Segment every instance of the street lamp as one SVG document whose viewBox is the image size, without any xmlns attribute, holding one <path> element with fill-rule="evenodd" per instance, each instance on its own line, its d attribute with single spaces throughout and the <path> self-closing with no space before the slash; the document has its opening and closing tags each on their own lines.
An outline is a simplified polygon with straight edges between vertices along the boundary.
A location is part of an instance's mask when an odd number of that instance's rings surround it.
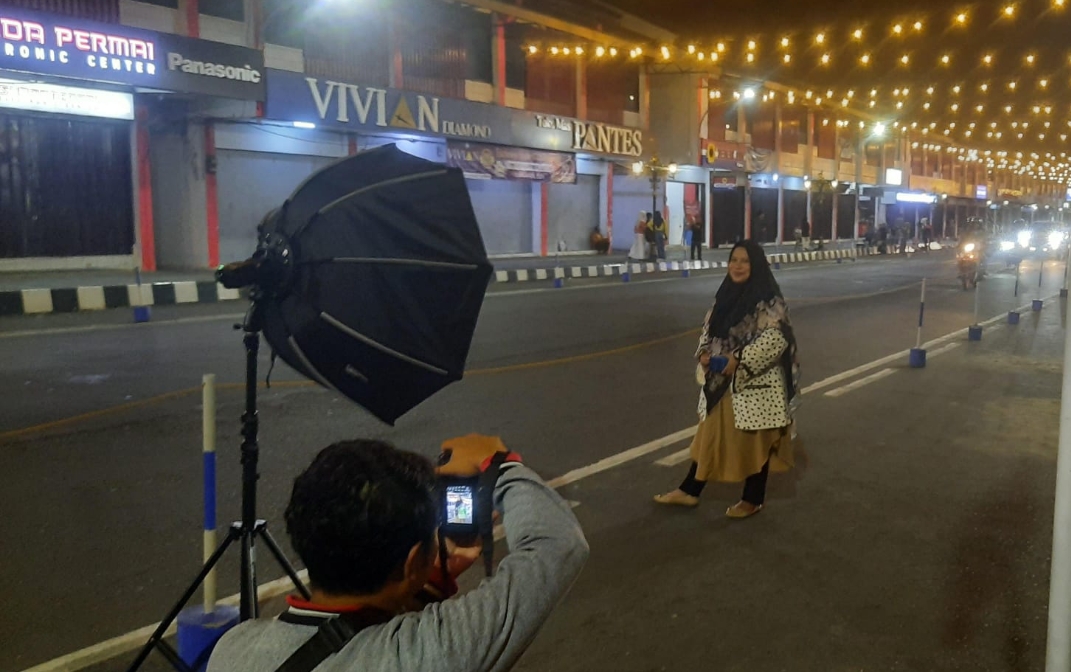
<svg viewBox="0 0 1071 672">
<path fill-rule="evenodd" d="M 674 162 L 663 164 L 656 155 L 646 162 L 641 161 L 637 161 L 632 164 L 632 171 L 634 175 L 638 177 L 647 174 L 651 185 L 652 205 L 652 214 L 657 211 L 657 198 L 659 185 L 665 176 L 674 176 L 678 170 L 678 165 Z"/>
</svg>

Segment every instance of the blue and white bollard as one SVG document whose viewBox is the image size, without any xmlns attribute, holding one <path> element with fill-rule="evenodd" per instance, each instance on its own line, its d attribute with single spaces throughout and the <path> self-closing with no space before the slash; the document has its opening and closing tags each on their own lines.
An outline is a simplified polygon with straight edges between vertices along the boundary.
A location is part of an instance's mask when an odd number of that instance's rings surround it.
<svg viewBox="0 0 1071 672">
<path fill-rule="evenodd" d="M 1032 310 L 1035 312 L 1040 312 L 1043 308 L 1043 300 L 1041 296 L 1043 281 L 1044 260 L 1041 260 L 1039 267 L 1038 298 L 1032 301 Z"/>
<path fill-rule="evenodd" d="M 564 279 L 559 277 L 556 277 L 553 284 L 554 288 L 558 288 L 559 289 L 563 287 L 564 285 Z"/>
<path fill-rule="evenodd" d="M 1020 314 L 1017 307 L 1009 312 L 1007 321 L 1009 325 L 1018 325 L 1020 322 Z M 1014 290 L 1014 295 L 1016 304 L 1018 303 L 1017 299 L 1020 280 L 1021 260 L 1016 266 L 1016 276 Z"/>
<path fill-rule="evenodd" d="M 626 283 L 630 282 L 630 273 L 628 270 L 624 270 L 626 271 L 623 271 L 621 276 L 622 280 L 622 282 Z"/>
<path fill-rule="evenodd" d="M 919 313 L 917 338 L 916 347 L 910 350 L 909 357 L 909 366 L 912 368 L 924 368 L 926 365 L 926 350 L 922 348 L 922 331 L 924 320 L 924 312 L 926 288 L 926 279 L 923 277 L 922 284 Z"/>
<path fill-rule="evenodd" d="M 203 672 L 212 649 L 223 634 L 239 623 L 239 609 L 216 605 L 217 585 L 217 576 L 214 568 L 206 577 L 203 583 L 203 605 L 185 608 L 179 615 L 177 621 L 178 652 L 183 661 L 197 672 Z M 216 549 L 216 455 L 215 374 L 206 374 L 203 379 L 203 436 L 204 556 L 206 563 Z"/>
<path fill-rule="evenodd" d="M 135 323 L 145 323 L 151 320 L 151 306 L 140 305 L 133 308 L 133 315 Z M 135 275 L 139 304 L 143 299 L 143 293 L 142 282 L 140 272 L 140 267 L 135 267 Z"/>
<path fill-rule="evenodd" d="M 968 340 L 976 342 L 982 340 L 983 329 L 979 322 L 979 301 L 980 303 L 979 285 L 975 281 L 974 292 L 974 323 L 968 329 Z"/>
</svg>

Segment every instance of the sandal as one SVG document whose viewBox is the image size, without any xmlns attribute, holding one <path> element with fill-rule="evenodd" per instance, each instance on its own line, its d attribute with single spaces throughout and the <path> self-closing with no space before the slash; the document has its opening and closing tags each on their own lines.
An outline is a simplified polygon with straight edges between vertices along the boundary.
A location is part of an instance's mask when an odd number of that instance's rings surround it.
<svg viewBox="0 0 1071 672">
<path fill-rule="evenodd" d="M 668 493 L 656 495 L 654 499 L 655 502 L 663 505 L 680 506 L 691 508 L 698 506 L 699 502 L 699 498 L 687 494 L 678 489 Z"/>
<path fill-rule="evenodd" d="M 742 507 L 740 502 L 739 503 L 730 507 L 726 511 L 726 516 L 732 519 L 745 519 L 755 515 L 761 512 L 763 508 L 763 505 L 756 506 L 750 511 Z"/>
</svg>

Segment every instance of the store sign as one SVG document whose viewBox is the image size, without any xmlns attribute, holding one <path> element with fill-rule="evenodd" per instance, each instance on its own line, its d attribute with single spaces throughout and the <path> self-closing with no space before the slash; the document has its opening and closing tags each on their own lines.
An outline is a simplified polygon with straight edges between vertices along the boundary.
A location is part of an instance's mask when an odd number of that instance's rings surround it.
<svg viewBox="0 0 1071 672">
<path fill-rule="evenodd" d="M 716 169 L 742 171 L 747 168 L 747 148 L 742 144 L 702 140 L 702 151 L 704 155 L 705 165 Z"/>
<path fill-rule="evenodd" d="M 7 70 L 179 92 L 192 93 L 248 100 L 263 100 L 264 93 L 262 52 L 226 44 L 116 25 L 92 22 L 70 17 L 0 9 L 0 68 Z"/>
<path fill-rule="evenodd" d="M 447 142 L 447 164 L 453 167 L 461 168 L 468 179 L 480 179 L 523 180 L 573 184 L 577 182 L 576 160 L 573 154 L 504 146 L 459 142 Z"/>
<path fill-rule="evenodd" d="M 1003 199 L 1012 199 L 1019 198 L 1023 196 L 1023 191 L 1019 189 L 1004 188 L 999 190 L 999 197 Z"/>
<path fill-rule="evenodd" d="M 927 194 L 904 192 L 896 193 L 896 201 L 902 203 L 925 204 L 933 204 L 936 200 L 936 196 L 931 194 Z"/>
<path fill-rule="evenodd" d="M 129 93 L 24 82 L 13 80 L 0 80 L 0 108 L 9 108 L 29 111 L 130 120 L 134 118 L 133 96 Z"/>
<path fill-rule="evenodd" d="M 717 176 L 711 173 L 711 186 L 715 189 L 734 189 L 738 186 L 736 176 Z"/>
<path fill-rule="evenodd" d="M 266 74 L 267 90 L 265 117 L 276 121 L 313 123 L 319 126 L 352 131 L 410 133 L 553 151 L 576 151 L 634 157 L 642 152 L 642 131 L 535 114 L 526 111 L 390 88 L 366 86 L 329 80 L 281 70 L 268 70 Z"/>
<path fill-rule="evenodd" d="M 903 186 L 903 174 L 902 170 L 893 168 L 887 168 L 885 174 L 885 184 L 893 186 Z"/>
<path fill-rule="evenodd" d="M 987 185 L 976 185 L 976 199 L 981 200 L 986 200 L 988 197 L 988 189 Z"/>
<path fill-rule="evenodd" d="M 572 148 L 576 150 L 635 157 L 640 157 L 643 152 L 642 131 L 595 122 L 586 122 L 557 116 L 535 115 L 536 124 L 541 128 L 569 132 L 573 138 Z"/>
</svg>

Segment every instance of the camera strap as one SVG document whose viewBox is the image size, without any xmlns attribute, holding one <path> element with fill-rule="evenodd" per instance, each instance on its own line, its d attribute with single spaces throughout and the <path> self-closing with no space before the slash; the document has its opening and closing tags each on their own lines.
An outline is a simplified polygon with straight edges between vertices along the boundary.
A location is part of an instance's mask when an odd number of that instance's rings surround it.
<svg viewBox="0 0 1071 672">
<path fill-rule="evenodd" d="M 370 608 L 337 616 L 307 616 L 286 612 L 279 616 L 279 621 L 297 625 L 318 625 L 316 633 L 299 648 L 278 668 L 275 672 L 311 672 L 329 657 L 340 652 L 361 630 L 390 621 L 394 615 L 384 611 Z"/>
<path fill-rule="evenodd" d="M 500 475 L 502 465 L 509 459 L 516 456 L 506 452 L 498 452 L 492 456 L 480 475 L 478 495 L 480 499 L 480 505 L 476 507 L 477 523 L 482 539 L 482 553 L 486 576 L 490 577 L 493 573 L 494 539 L 494 491 Z"/>
</svg>

